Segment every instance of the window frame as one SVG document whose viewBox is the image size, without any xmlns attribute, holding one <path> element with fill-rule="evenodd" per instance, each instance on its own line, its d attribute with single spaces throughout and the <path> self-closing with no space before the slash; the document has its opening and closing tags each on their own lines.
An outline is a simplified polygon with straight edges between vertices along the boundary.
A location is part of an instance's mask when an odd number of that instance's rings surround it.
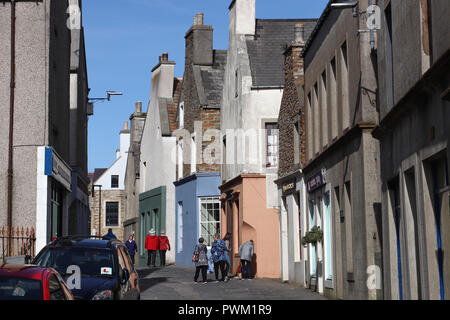
<svg viewBox="0 0 450 320">
<path fill-rule="evenodd" d="M 120 202 L 118 201 L 105 201 L 105 225 L 103 226 L 108 227 L 118 227 L 120 224 Z M 116 203 L 117 205 L 117 224 L 108 224 L 108 204 L 113 204 L 111 203 Z"/>
</svg>

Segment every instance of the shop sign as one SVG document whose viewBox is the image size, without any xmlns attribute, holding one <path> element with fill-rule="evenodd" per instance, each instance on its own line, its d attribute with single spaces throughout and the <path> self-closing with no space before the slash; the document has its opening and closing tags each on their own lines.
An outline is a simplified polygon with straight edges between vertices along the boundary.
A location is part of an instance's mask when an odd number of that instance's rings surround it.
<svg viewBox="0 0 450 320">
<path fill-rule="evenodd" d="M 322 170 L 314 175 L 314 176 L 307 181 L 307 188 L 309 193 L 310 193 L 318 189 L 326 184 L 325 178 L 326 170 L 324 169 Z"/>
<path fill-rule="evenodd" d="M 46 148 L 45 153 L 45 175 L 52 176 L 56 180 L 62 184 L 68 191 L 71 191 L 71 176 L 72 172 L 70 167 L 62 160 L 52 148 Z"/>
<path fill-rule="evenodd" d="M 283 195 L 285 195 L 293 193 L 296 191 L 296 182 L 294 179 L 293 181 L 287 182 L 282 185 L 282 191 Z"/>
</svg>

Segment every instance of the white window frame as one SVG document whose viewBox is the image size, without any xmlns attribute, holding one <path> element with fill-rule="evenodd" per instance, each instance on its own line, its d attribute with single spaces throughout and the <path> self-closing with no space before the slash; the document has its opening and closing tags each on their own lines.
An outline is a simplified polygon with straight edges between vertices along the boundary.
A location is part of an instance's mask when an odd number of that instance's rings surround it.
<svg viewBox="0 0 450 320">
<path fill-rule="evenodd" d="M 180 103 L 179 110 L 179 129 L 183 129 L 184 127 L 184 101 Z"/>
<path fill-rule="evenodd" d="M 181 201 L 177 203 L 177 212 L 178 218 L 177 222 L 178 226 L 177 253 L 179 253 L 183 252 L 183 207 L 183 202 Z"/>
<path fill-rule="evenodd" d="M 219 233 L 221 232 L 222 228 L 221 206 L 220 197 L 218 196 L 211 196 L 209 197 L 199 197 L 198 200 L 198 233 L 199 237 L 202 237 L 202 225 L 204 222 L 202 220 L 202 216 L 201 212 L 202 206 L 203 201 L 210 201 L 213 203 L 218 203 L 219 205 L 219 220 L 209 221 L 204 223 L 213 223 L 215 224 L 218 222 L 220 224 L 220 228 Z M 208 243 L 208 239 L 204 237 L 205 240 L 208 244 L 208 248 L 210 248 L 212 243 Z"/>
<path fill-rule="evenodd" d="M 191 136 L 191 174 L 197 172 L 197 150 L 196 139 L 196 135 L 194 132 Z"/>
<path fill-rule="evenodd" d="M 184 170 L 184 166 L 183 147 L 183 141 L 184 140 L 180 139 L 177 144 L 178 154 L 177 164 L 178 166 L 178 180 L 182 178 L 183 178 Z"/>
</svg>

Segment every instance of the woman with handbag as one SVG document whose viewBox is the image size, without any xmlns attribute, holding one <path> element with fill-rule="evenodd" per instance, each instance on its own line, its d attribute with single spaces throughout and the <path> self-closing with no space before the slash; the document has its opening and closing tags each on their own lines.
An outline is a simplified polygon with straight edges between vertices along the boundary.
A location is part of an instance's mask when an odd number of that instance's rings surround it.
<svg viewBox="0 0 450 320">
<path fill-rule="evenodd" d="M 197 283 L 198 278 L 201 271 L 202 275 L 203 283 L 206 284 L 207 282 L 207 274 L 208 264 L 207 251 L 207 247 L 204 243 L 204 239 L 201 237 L 199 240 L 199 244 L 196 245 L 193 255 L 192 260 L 195 264 L 196 268 L 196 270 L 194 278 L 194 282 Z"/>
</svg>

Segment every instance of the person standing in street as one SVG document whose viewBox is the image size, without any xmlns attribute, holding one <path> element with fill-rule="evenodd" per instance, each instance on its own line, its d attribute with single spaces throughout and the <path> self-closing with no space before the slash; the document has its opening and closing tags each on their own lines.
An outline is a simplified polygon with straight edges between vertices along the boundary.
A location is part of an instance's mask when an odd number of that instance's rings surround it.
<svg viewBox="0 0 450 320">
<path fill-rule="evenodd" d="M 229 278 L 228 276 L 231 265 L 230 255 L 231 253 L 230 241 L 231 239 L 231 233 L 227 232 L 224 238 L 223 239 L 226 248 L 225 253 L 225 261 L 226 265 L 225 269 L 226 279 L 227 281 Z"/>
<path fill-rule="evenodd" d="M 227 277 L 226 279 L 225 268 L 226 263 L 225 260 L 225 254 L 226 248 L 225 243 L 224 241 L 220 239 L 220 234 L 216 234 L 214 238 L 214 241 L 212 245 L 211 252 L 211 256 L 214 263 L 215 277 L 217 283 L 219 280 L 218 274 L 219 272 L 219 267 L 221 272 L 221 276 L 222 276 L 220 281 L 228 281 Z"/>
<path fill-rule="evenodd" d="M 128 252 L 133 263 L 134 265 L 135 263 L 135 258 L 134 260 L 135 255 L 137 252 L 137 245 L 134 239 L 134 235 L 132 234 L 131 234 L 125 244 L 128 250 Z"/>
<path fill-rule="evenodd" d="M 202 237 L 199 239 L 199 243 L 196 246 L 194 250 L 194 255 L 198 257 L 196 263 L 195 261 L 196 270 L 194 278 L 194 282 L 197 283 L 198 278 L 201 271 L 203 282 L 205 285 L 207 282 L 207 274 L 208 264 L 207 251 L 207 247 L 204 243 L 204 239 Z"/>
<path fill-rule="evenodd" d="M 251 262 L 252 258 L 254 254 L 254 245 L 253 240 L 249 240 L 251 241 L 246 242 L 239 247 L 239 254 L 241 261 L 241 268 L 242 276 L 241 280 L 247 279 L 250 280 L 252 279 Z"/>
<path fill-rule="evenodd" d="M 156 263 L 156 253 L 159 249 L 159 239 L 154 229 L 152 228 L 146 238 L 145 245 L 145 247 L 148 252 L 148 258 L 147 265 L 150 267 L 154 268 Z"/>
<path fill-rule="evenodd" d="M 102 239 L 102 240 L 106 240 L 117 239 L 117 238 L 113 233 L 112 228 L 109 228 L 108 231 L 108 233 L 103 236 Z"/>
<path fill-rule="evenodd" d="M 171 249 L 169 240 L 164 231 L 163 230 L 160 234 L 159 239 L 159 247 L 160 263 L 161 267 L 164 267 L 166 262 L 166 252 Z"/>
</svg>

